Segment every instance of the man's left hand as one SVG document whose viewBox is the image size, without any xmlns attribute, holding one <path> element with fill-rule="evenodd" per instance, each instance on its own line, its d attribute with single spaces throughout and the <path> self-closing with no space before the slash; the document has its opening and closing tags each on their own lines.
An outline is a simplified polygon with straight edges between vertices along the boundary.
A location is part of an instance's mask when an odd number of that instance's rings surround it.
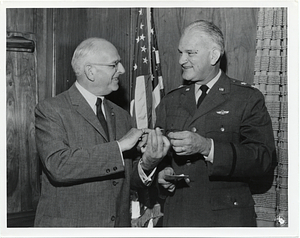
<svg viewBox="0 0 300 238">
<path fill-rule="evenodd" d="M 156 128 L 155 130 L 151 130 L 151 131 L 148 135 L 147 145 L 146 146 L 143 154 L 141 159 L 142 161 L 141 165 L 143 169 L 144 170 L 148 171 L 156 167 L 159 163 L 165 156 L 169 150 L 170 144 L 169 140 L 164 136 L 163 136 L 160 128 Z"/>
<path fill-rule="evenodd" d="M 200 153 L 205 156 L 208 156 L 209 153 L 211 148 L 211 140 L 208 138 L 203 137 L 200 135 L 196 133 L 188 131 L 181 131 L 179 132 L 171 132 L 166 136 L 168 137 L 173 148 L 177 155 L 190 155 L 198 153 Z"/>
</svg>

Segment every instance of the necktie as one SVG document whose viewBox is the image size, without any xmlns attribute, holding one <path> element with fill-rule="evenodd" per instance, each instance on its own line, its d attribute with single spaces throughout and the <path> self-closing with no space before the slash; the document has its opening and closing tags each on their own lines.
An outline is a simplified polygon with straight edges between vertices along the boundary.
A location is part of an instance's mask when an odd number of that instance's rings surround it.
<svg viewBox="0 0 300 238">
<path fill-rule="evenodd" d="M 206 93 L 209 88 L 207 85 L 201 85 L 200 89 L 202 92 L 202 93 L 198 100 L 197 104 L 197 108 L 199 108 L 200 105 L 204 99 L 207 94 Z"/>
<path fill-rule="evenodd" d="M 97 116 L 108 138 L 108 136 L 109 136 L 107 124 L 106 120 L 102 111 L 101 104 L 102 106 L 102 102 L 101 98 L 97 98 L 96 106 L 97 110 Z"/>
</svg>

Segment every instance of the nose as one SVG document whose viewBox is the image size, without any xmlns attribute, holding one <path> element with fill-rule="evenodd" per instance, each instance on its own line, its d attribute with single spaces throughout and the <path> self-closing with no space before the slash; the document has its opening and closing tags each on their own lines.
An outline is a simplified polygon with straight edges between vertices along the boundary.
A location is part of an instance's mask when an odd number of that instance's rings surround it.
<svg viewBox="0 0 300 238">
<path fill-rule="evenodd" d="M 187 62 L 187 54 L 185 53 L 181 53 L 179 60 L 179 64 L 182 65 Z"/>
<path fill-rule="evenodd" d="M 120 74 L 124 74 L 125 72 L 125 70 L 121 62 L 119 62 L 118 67 L 118 73 Z"/>
</svg>

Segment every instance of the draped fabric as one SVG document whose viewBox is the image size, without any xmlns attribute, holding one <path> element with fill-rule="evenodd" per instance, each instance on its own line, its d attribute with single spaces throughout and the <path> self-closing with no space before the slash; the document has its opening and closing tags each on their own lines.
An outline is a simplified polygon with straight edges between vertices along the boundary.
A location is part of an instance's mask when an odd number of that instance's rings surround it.
<svg viewBox="0 0 300 238">
<path fill-rule="evenodd" d="M 266 104 L 272 120 L 277 156 L 277 164 L 267 177 L 261 181 L 254 181 L 254 194 L 255 206 L 257 217 L 258 226 L 273 226 L 284 227 L 288 226 L 288 141 L 287 130 L 288 117 L 287 76 L 287 8 L 261 8 L 258 15 L 256 57 L 255 59 L 254 86 L 260 90 L 265 96 Z"/>
<path fill-rule="evenodd" d="M 131 97 L 130 112 L 137 128 L 153 128 L 156 120 L 155 109 L 164 95 L 164 91 L 162 74 L 159 53 L 153 16 L 153 8 L 142 8 L 138 10 L 134 51 L 133 72 L 131 82 Z"/>
<path fill-rule="evenodd" d="M 153 8 L 142 8 L 137 11 L 136 33 L 134 47 L 133 66 L 133 70 L 131 82 L 131 95 L 130 112 L 133 120 L 137 128 L 154 128 L 156 120 L 156 115 L 155 110 L 164 94 L 163 80 L 162 75 L 159 53 L 153 16 Z M 131 210 L 132 216 L 132 227 L 152 227 L 156 225 L 159 219 L 163 215 L 160 210 L 160 204 L 153 204 L 150 194 L 152 195 L 151 188 L 136 191 L 132 191 L 132 206 Z"/>
</svg>

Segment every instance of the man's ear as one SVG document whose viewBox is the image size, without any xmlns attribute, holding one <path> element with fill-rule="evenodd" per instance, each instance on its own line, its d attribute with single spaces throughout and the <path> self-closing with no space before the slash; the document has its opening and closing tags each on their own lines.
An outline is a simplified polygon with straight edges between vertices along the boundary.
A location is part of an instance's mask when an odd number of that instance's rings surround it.
<svg viewBox="0 0 300 238">
<path fill-rule="evenodd" d="M 95 81 L 94 76 L 93 67 L 90 65 L 85 65 L 84 70 L 85 76 L 86 74 L 87 79 L 93 82 Z"/>
<path fill-rule="evenodd" d="M 219 60 L 220 60 L 221 54 L 220 50 L 216 48 L 213 48 L 211 51 L 211 65 L 216 65 Z"/>
</svg>

